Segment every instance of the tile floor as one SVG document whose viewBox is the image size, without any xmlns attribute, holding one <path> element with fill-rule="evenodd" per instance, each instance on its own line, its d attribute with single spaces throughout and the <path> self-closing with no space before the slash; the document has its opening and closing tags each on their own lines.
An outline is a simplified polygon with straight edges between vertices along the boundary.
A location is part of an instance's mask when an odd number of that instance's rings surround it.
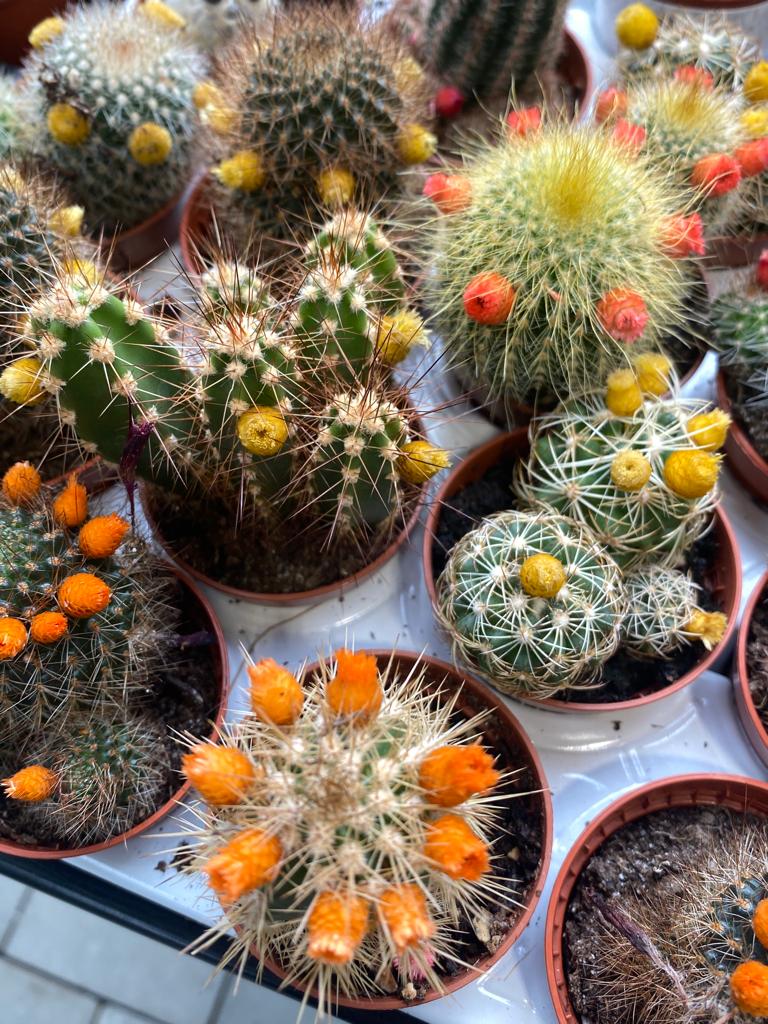
<svg viewBox="0 0 768 1024">
<path fill-rule="evenodd" d="M 295 1024 L 299 1003 L 245 981 L 234 996 L 231 976 L 213 976 L 210 966 L 116 925 L 0 876 L 0 1022 L 6 1024 L 210 1024 Z M 310 1012 L 303 1017 L 304 1023 L 313 1020 Z"/>
</svg>

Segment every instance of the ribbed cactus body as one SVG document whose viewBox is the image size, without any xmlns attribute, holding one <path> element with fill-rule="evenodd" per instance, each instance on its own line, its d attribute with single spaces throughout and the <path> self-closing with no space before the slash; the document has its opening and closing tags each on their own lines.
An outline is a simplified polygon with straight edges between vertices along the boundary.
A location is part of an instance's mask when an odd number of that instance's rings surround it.
<svg viewBox="0 0 768 1024">
<path fill-rule="evenodd" d="M 739 964 L 750 959 L 768 965 L 768 950 L 756 938 L 754 924 L 755 911 L 759 903 L 768 897 L 768 872 L 738 879 L 725 887 L 713 900 L 709 908 L 709 932 L 703 951 L 706 960 L 718 971 L 730 974 Z"/>
<path fill-rule="evenodd" d="M 21 312 L 23 302 L 51 280 L 54 256 L 61 248 L 55 235 L 47 226 L 47 211 L 37 203 L 34 190 L 17 172 L 0 166 L 0 330 L 7 329 L 9 321 Z"/>
<path fill-rule="evenodd" d="M 714 342 L 723 364 L 740 374 L 768 366 L 768 292 L 754 290 L 750 292 L 731 292 L 721 296 L 712 304 L 710 315 Z"/>
<path fill-rule="evenodd" d="M 0 508 L 0 594 L 3 616 L 26 617 L 38 607 L 51 601 L 58 581 L 78 564 L 79 557 L 73 549 L 65 532 L 53 522 L 49 512 L 43 508 L 15 507 L 4 505 Z"/>
<path fill-rule="evenodd" d="M 627 600 L 627 612 L 622 631 L 622 644 L 628 649 L 645 656 L 654 657 L 666 657 L 686 641 L 686 627 L 690 622 L 697 605 L 698 587 L 686 572 L 658 567 L 633 571 L 626 576 Z"/>
</svg>

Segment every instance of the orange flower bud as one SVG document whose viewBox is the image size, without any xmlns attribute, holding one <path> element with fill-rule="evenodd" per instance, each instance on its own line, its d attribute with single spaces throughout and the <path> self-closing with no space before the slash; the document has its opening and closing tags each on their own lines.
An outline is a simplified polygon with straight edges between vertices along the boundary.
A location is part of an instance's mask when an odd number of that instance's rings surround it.
<svg viewBox="0 0 768 1024">
<path fill-rule="evenodd" d="M 300 715 L 304 698 L 302 689 L 294 675 L 271 658 L 266 658 L 247 668 L 251 685 L 250 690 L 251 707 L 254 713 L 265 722 L 278 726 L 288 726 L 293 724 Z"/>
<path fill-rule="evenodd" d="M 761 175 L 768 169 L 768 138 L 762 138 L 749 141 L 738 147 L 734 153 L 735 158 L 739 165 L 743 177 L 753 177 Z"/>
<path fill-rule="evenodd" d="M 615 123 L 613 131 L 613 137 L 617 143 L 624 146 L 630 151 L 637 154 L 642 148 L 645 143 L 647 133 L 644 127 L 631 122 L 624 118 L 618 118 Z"/>
<path fill-rule="evenodd" d="M 516 135 L 524 137 L 538 130 L 541 125 L 541 111 L 539 107 L 535 106 L 531 106 L 515 111 L 510 112 L 506 119 L 506 125 L 511 135 Z"/>
<path fill-rule="evenodd" d="M 626 343 L 633 343 L 641 337 L 649 320 L 649 316 L 644 299 L 637 292 L 623 288 L 616 288 L 605 294 L 596 305 L 596 313 L 599 321 L 608 334 L 616 340 Z"/>
<path fill-rule="evenodd" d="M 350 962 L 368 930 L 369 906 L 366 900 L 359 896 L 326 891 L 319 894 L 314 903 L 307 922 L 308 941 L 307 954 L 311 959 L 333 965 L 345 964 Z"/>
<path fill-rule="evenodd" d="M 182 757 L 182 769 L 186 777 L 210 806 L 223 806 L 240 804 L 259 776 L 256 768 L 245 754 L 237 749 L 219 746 L 209 743 L 199 743 Z"/>
<path fill-rule="evenodd" d="M 41 477 L 37 470 L 28 462 L 19 462 L 10 467 L 2 477 L 2 492 L 11 504 L 18 505 L 32 501 L 39 495 L 41 484 Z"/>
<path fill-rule="evenodd" d="M 748 961 L 738 965 L 731 976 L 730 983 L 732 997 L 736 1005 L 741 1012 L 753 1016 L 762 1018 L 768 1016 L 768 966 L 756 961 Z"/>
<path fill-rule="evenodd" d="M 674 259 L 683 259 L 693 256 L 705 255 L 706 245 L 702 220 L 700 214 L 694 213 L 688 216 L 680 214 L 667 217 L 663 227 L 661 242 L 663 250 Z"/>
<path fill-rule="evenodd" d="M 404 883 L 389 887 L 382 893 L 379 904 L 379 914 L 388 931 L 395 948 L 399 954 L 406 949 L 432 937 L 436 927 L 429 917 L 423 892 L 416 884 Z"/>
<path fill-rule="evenodd" d="M 628 98 L 627 93 L 615 87 L 611 87 L 598 94 L 595 110 L 595 118 L 598 123 L 602 123 L 613 117 L 622 117 L 626 114 L 628 107 Z"/>
<path fill-rule="evenodd" d="M 338 716 L 353 716 L 364 721 L 375 716 L 381 708 L 383 693 L 378 677 L 378 669 L 375 656 L 360 652 L 356 653 L 343 649 L 335 653 L 337 668 L 335 676 L 328 684 L 326 690 L 326 700 L 332 712 Z"/>
<path fill-rule="evenodd" d="M 472 795 L 488 791 L 498 783 L 499 773 L 493 766 L 493 757 L 479 744 L 475 743 L 467 746 L 442 746 L 428 754 L 420 766 L 419 783 L 426 792 L 431 803 L 444 807 L 452 807 L 465 801 Z"/>
<path fill-rule="evenodd" d="M 78 573 L 66 578 L 58 588 L 57 597 L 61 610 L 70 617 L 79 619 L 87 618 L 104 610 L 109 603 L 111 596 L 111 591 L 108 585 L 96 575 L 88 573 Z"/>
<path fill-rule="evenodd" d="M 8 660 L 14 658 L 23 650 L 27 643 L 27 630 L 25 624 L 20 620 L 16 618 L 5 617 L 0 619 L 0 660 Z"/>
<path fill-rule="evenodd" d="M 691 65 L 684 65 L 677 68 L 674 73 L 674 79 L 683 83 L 696 86 L 704 90 L 711 91 L 714 86 L 714 76 L 708 70 Z"/>
<path fill-rule="evenodd" d="M 221 902 L 232 903 L 245 894 L 270 882 L 277 876 L 282 856 L 282 849 L 279 839 L 257 828 L 251 828 L 238 835 L 224 846 L 202 869 L 207 876 L 210 887 L 215 891 Z"/>
<path fill-rule="evenodd" d="M 753 918 L 753 927 L 755 935 L 758 940 L 763 947 L 768 951 L 768 899 L 762 899 L 757 905 Z"/>
<path fill-rule="evenodd" d="M 79 531 L 78 542 L 81 552 L 88 558 L 100 559 L 109 557 L 115 553 L 129 529 L 129 524 L 119 515 L 113 513 L 109 515 L 96 517 L 85 523 Z"/>
<path fill-rule="evenodd" d="M 501 274 L 494 272 L 486 272 L 475 275 L 465 289 L 463 297 L 464 308 L 468 317 L 481 324 L 498 326 L 507 321 L 513 309 L 517 293 L 510 281 Z"/>
<path fill-rule="evenodd" d="M 30 635 L 32 640 L 37 643 L 44 644 L 54 643 L 61 639 L 68 631 L 68 619 L 58 611 L 48 611 L 37 614 L 33 617 L 30 624 Z"/>
<path fill-rule="evenodd" d="M 62 492 L 55 499 L 52 506 L 55 519 L 61 525 L 67 528 L 79 527 L 87 518 L 88 512 L 87 490 L 83 485 L 78 483 L 73 474 Z"/>
<path fill-rule="evenodd" d="M 691 184 L 705 193 L 706 197 L 719 197 L 735 189 L 741 181 L 741 169 L 736 159 L 728 154 L 712 154 L 698 160 L 691 173 Z"/>
<path fill-rule="evenodd" d="M 2 780 L 5 795 L 9 798 L 25 802 L 36 803 L 48 799 L 54 791 L 58 782 L 58 778 L 55 773 L 40 765 L 31 765 L 20 770 L 10 777 Z"/>
<path fill-rule="evenodd" d="M 472 201 L 472 184 L 465 176 L 458 174 L 448 174 L 441 172 L 436 172 L 428 177 L 423 188 L 423 195 L 432 201 L 440 212 L 446 214 L 452 214 L 462 212 L 470 206 Z"/>
<path fill-rule="evenodd" d="M 484 841 L 476 835 L 464 819 L 454 814 L 444 814 L 429 825 L 426 832 L 423 852 L 426 858 L 435 863 L 441 871 L 453 879 L 463 879 L 475 882 L 490 870 L 490 862 L 488 849 Z"/>
</svg>

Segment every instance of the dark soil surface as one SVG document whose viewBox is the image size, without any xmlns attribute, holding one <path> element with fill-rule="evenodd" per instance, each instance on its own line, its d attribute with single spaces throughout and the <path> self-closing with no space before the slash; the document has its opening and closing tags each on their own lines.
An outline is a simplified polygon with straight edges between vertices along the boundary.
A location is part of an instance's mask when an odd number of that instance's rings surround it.
<svg viewBox="0 0 768 1024">
<path fill-rule="evenodd" d="M 768 461 L 768 407 L 759 408 L 752 405 L 745 404 L 745 390 L 738 376 L 726 368 L 725 373 L 726 389 L 732 403 L 732 410 L 735 420 L 747 434 L 753 446 L 757 452 L 764 460 Z"/>
<path fill-rule="evenodd" d="M 734 849 L 743 839 L 746 826 L 760 819 L 716 808 L 682 808 L 652 813 L 622 828 L 607 840 L 592 857 L 579 878 L 567 911 L 564 938 L 565 963 L 571 1001 L 583 1024 L 613 1024 L 602 1011 L 601 987 L 594 979 L 605 925 L 588 897 L 593 892 L 621 910 L 622 897 L 643 893 L 663 880 L 672 899 L 677 876 L 681 893 L 686 883 L 685 864 L 696 860 L 710 847 L 713 832 L 721 839 L 732 832 Z M 632 1024 L 653 1024 L 653 1021 L 637 1020 Z"/>
<path fill-rule="evenodd" d="M 82 457 L 74 447 L 68 452 L 64 450 L 65 446 L 58 440 L 60 430 L 57 416 L 46 415 L 31 408 L 21 409 L 13 414 L 8 414 L 9 403 L 2 401 L 0 405 L 0 476 L 17 461 L 27 461 L 39 469 L 44 479 L 51 479 L 60 475 L 82 462 Z"/>
<path fill-rule="evenodd" d="M 648 659 L 620 650 L 605 663 L 601 684 L 592 688 L 565 690 L 555 698 L 565 703 L 618 703 L 661 690 L 669 686 L 695 666 L 703 658 L 703 648 L 697 643 L 677 649 L 668 659 Z M 502 511 L 517 508 L 516 499 L 511 490 L 513 462 L 500 462 L 478 481 L 470 484 L 450 498 L 450 505 L 442 508 L 433 547 L 433 571 L 435 580 L 444 569 L 450 549 L 484 517 Z M 717 542 L 711 533 L 699 539 L 688 553 L 685 566 L 702 589 L 699 596 L 700 606 L 705 610 L 717 610 L 718 606 L 708 587 L 717 554 Z"/>
<path fill-rule="evenodd" d="M 750 691 L 756 708 L 767 730 L 768 728 L 768 591 L 765 591 L 757 606 L 752 619 L 747 645 L 747 665 Z"/>
<path fill-rule="evenodd" d="M 216 717 L 221 697 L 221 668 L 214 635 L 208 632 L 209 622 L 200 604 L 187 588 L 177 584 L 178 604 L 181 613 L 178 631 L 178 644 L 167 653 L 163 669 L 147 688 L 146 700 L 140 700 L 135 711 L 159 725 L 165 736 L 165 751 L 163 762 L 166 778 L 155 809 L 166 803 L 181 786 L 180 770 L 182 750 L 171 732 L 188 732 L 196 736 L 210 735 L 210 722 Z M 54 833 L 30 830 L 30 816 L 23 807 L 7 800 L 0 789 L 0 838 L 28 846 L 38 845 L 54 849 L 70 848 L 71 844 L 64 843 Z M 3 758 L 2 769 L 6 771 L 7 760 Z"/>
</svg>

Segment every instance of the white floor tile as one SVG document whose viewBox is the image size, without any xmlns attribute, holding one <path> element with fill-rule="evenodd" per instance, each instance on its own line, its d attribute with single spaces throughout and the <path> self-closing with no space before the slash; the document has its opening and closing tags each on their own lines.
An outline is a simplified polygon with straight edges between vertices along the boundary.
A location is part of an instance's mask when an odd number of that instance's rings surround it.
<svg viewBox="0 0 768 1024">
<path fill-rule="evenodd" d="M 208 965 L 60 901 L 35 891 L 8 945 L 8 955 L 95 993 L 108 1000 L 129 1005 L 138 1012 L 171 1024 L 207 1024 L 220 982 L 218 977 L 211 980 L 212 968 Z"/>
<path fill-rule="evenodd" d="M 13 918 L 26 887 L 22 884 L 5 876 L 0 873 L 0 941 L 1 943 L 7 929 Z"/>
<path fill-rule="evenodd" d="M 93 1024 L 155 1024 L 150 1018 L 133 1012 L 114 1005 L 105 1005 L 100 1010 Z"/>
<path fill-rule="evenodd" d="M 235 994 L 234 988 L 235 979 L 228 976 L 224 979 L 226 997 L 216 1024 L 277 1024 L 296 1024 L 300 1008 L 300 1001 L 247 981 L 241 981 Z M 302 1015 L 301 1024 L 314 1024 L 315 1010 L 311 1007 L 307 1007 Z M 330 1024 L 337 1018 L 324 1018 Z"/>
<path fill-rule="evenodd" d="M 90 1024 L 96 1005 L 96 1000 L 5 959 L 0 959 L 0 996 L 2 1003 L 1 1018 L 4 1024 Z"/>
</svg>

